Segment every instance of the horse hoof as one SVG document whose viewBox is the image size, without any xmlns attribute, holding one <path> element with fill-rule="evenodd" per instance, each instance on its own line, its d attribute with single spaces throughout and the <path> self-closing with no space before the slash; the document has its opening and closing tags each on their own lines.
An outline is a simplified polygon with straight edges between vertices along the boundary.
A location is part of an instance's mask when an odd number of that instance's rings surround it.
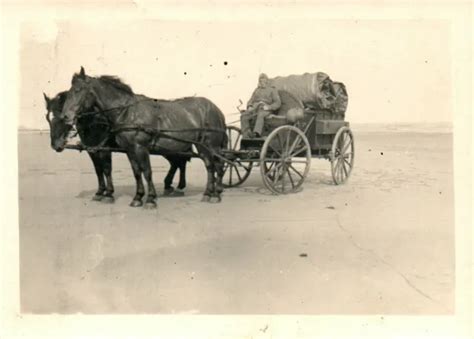
<svg viewBox="0 0 474 339">
<path fill-rule="evenodd" d="M 113 196 L 104 196 L 102 200 L 103 203 L 110 203 L 110 204 L 115 202 L 115 200 Z"/>
<path fill-rule="evenodd" d="M 210 197 L 206 195 L 204 195 L 201 200 L 201 202 L 209 202 L 210 201 Z"/>
<path fill-rule="evenodd" d="M 211 203 L 220 203 L 222 199 L 221 198 L 220 196 L 214 197 L 216 196 L 212 197 L 211 197 L 209 201 Z"/>
<path fill-rule="evenodd" d="M 102 195 L 96 194 L 92 197 L 92 201 L 100 201 L 105 197 Z"/>
<path fill-rule="evenodd" d="M 157 207 L 157 206 L 156 202 L 146 202 L 146 204 L 144 206 L 145 209 L 156 209 Z"/>
<path fill-rule="evenodd" d="M 143 205 L 142 201 L 137 200 L 133 200 L 130 204 L 131 207 L 141 207 Z"/>
</svg>

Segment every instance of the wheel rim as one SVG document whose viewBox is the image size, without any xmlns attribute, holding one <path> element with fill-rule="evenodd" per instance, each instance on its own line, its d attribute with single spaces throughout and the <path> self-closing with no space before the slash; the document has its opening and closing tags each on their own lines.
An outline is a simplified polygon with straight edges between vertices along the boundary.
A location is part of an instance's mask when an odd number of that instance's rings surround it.
<svg viewBox="0 0 474 339">
<path fill-rule="evenodd" d="M 269 190 L 276 194 L 287 194 L 297 191 L 303 183 L 310 169 L 311 157 L 311 152 L 308 140 L 302 131 L 292 126 L 283 126 L 276 129 L 267 137 L 262 149 L 260 161 L 260 166 L 262 178 L 265 185 Z"/>
<path fill-rule="evenodd" d="M 352 171 L 354 164 L 355 151 L 354 146 L 354 140 L 352 132 L 348 127 L 342 127 L 337 133 L 334 139 L 331 152 L 331 168 L 332 176 L 333 180 L 336 185 L 342 184 L 347 181 Z"/>
<path fill-rule="evenodd" d="M 231 163 L 224 163 L 224 172 L 223 176 L 222 183 L 225 188 L 235 187 L 243 183 L 247 179 L 251 172 L 253 166 L 252 162 L 243 163 L 241 160 L 237 159 Z M 233 151 L 237 151 L 240 147 L 240 142 L 242 135 L 240 129 L 234 126 L 227 126 L 227 136 L 228 138 L 227 149 Z"/>
</svg>

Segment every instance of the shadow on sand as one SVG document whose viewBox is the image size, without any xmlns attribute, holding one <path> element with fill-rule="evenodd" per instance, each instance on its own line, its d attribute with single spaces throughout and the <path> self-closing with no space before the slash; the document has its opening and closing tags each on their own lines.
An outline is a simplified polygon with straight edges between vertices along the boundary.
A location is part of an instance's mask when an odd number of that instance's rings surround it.
<svg viewBox="0 0 474 339">
<path fill-rule="evenodd" d="M 185 189 L 185 193 L 183 196 L 169 195 L 164 195 L 163 188 L 161 187 L 157 187 L 158 198 L 174 198 L 195 196 L 200 195 L 204 192 L 204 188 L 195 186 L 190 186 Z M 133 198 L 136 189 L 135 185 L 126 185 L 122 186 L 114 186 L 115 190 L 114 195 L 115 198 L 124 197 L 122 196 Z M 80 192 L 75 198 L 83 199 L 88 198 L 92 199 L 96 192 L 96 188 L 91 190 L 85 190 Z"/>
</svg>

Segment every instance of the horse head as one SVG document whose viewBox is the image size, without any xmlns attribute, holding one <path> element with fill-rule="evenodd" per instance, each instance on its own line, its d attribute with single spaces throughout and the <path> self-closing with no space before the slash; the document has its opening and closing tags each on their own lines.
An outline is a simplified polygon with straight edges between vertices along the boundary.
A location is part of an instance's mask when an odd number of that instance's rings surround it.
<svg viewBox="0 0 474 339">
<path fill-rule="evenodd" d="M 64 122 L 72 127 L 77 119 L 79 114 L 98 104 L 96 94 L 92 85 L 94 78 L 90 77 L 86 75 L 83 67 L 82 66 L 79 73 L 73 75 L 70 89 L 67 93 L 61 114 Z"/>
<path fill-rule="evenodd" d="M 62 114 L 62 110 L 67 93 L 68 92 L 61 92 L 51 99 L 45 93 L 44 96 L 47 111 L 46 115 L 46 119 L 48 123 L 50 128 L 50 132 L 51 146 L 55 151 L 59 152 L 63 151 L 67 141 L 70 131 L 71 133 L 72 126 L 67 124 Z"/>
<path fill-rule="evenodd" d="M 45 117 L 49 125 L 50 129 L 51 147 L 58 152 L 62 152 L 64 149 L 70 134 L 73 130 L 73 124 L 70 117 L 64 113 L 65 104 L 71 91 L 62 91 L 53 98 L 49 98 L 46 94 L 43 93 L 45 101 L 47 112 Z M 94 103 L 94 99 L 91 93 L 87 93 L 85 99 L 81 102 L 80 112 L 95 109 Z"/>
<path fill-rule="evenodd" d="M 107 112 L 107 114 L 115 114 L 118 112 L 112 112 L 116 108 L 127 106 L 130 102 L 130 100 L 134 100 L 135 95 L 130 87 L 121 81 L 118 77 L 105 75 L 98 77 L 93 77 L 86 75 L 82 66 L 80 72 L 73 75 L 71 83 L 71 87 L 66 98 L 62 112 L 66 123 L 73 126 L 81 112 L 86 112 L 89 107 L 94 107 L 103 112 Z"/>
</svg>

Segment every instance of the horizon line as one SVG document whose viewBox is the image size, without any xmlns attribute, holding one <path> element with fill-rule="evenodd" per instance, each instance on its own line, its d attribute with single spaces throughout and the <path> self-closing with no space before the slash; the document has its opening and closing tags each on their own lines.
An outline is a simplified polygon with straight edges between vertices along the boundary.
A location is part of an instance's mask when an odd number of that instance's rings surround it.
<svg viewBox="0 0 474 339">
<path fill-rule="evenodd" d="M 351 126 L 352 125 L 431 125 L 438 124 L 453 125 L 453 121 L 444 121 L 422 122 L 407 122 L 401 121 L 399 122 L 349 122 Z M 47 128 L 29 127 L 21 125 L 17 127 L 17 130 L 34 131 L 48 131 L 51 129 Z"/>
</svg>

